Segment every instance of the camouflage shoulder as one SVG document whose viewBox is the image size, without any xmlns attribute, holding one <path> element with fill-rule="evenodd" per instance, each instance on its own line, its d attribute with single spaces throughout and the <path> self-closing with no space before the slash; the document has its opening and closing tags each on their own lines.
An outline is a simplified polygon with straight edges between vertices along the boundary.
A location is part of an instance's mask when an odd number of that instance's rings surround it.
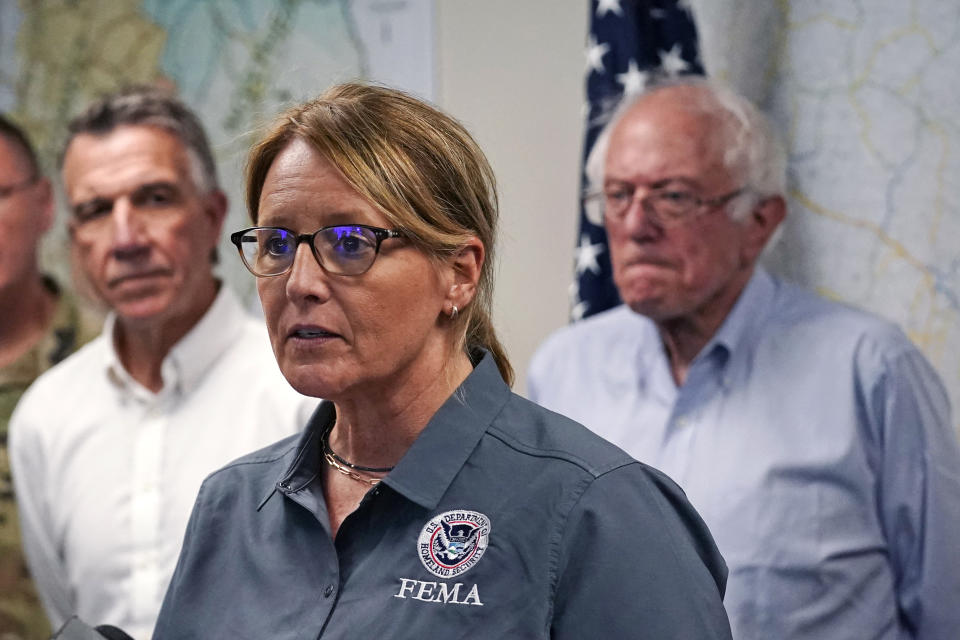
<svg viewBox="0 0 960 640">
<path fill-rule="evenodd" d="M 58 303 L 51 329 L 56 338 L 55 354 L 51 354 L 52 361 L 59 362 L 99 335 L 103 328 L 104 314 L 93 305 L 86 302 L 74 293 L 60 289 Z"/>
</svg>

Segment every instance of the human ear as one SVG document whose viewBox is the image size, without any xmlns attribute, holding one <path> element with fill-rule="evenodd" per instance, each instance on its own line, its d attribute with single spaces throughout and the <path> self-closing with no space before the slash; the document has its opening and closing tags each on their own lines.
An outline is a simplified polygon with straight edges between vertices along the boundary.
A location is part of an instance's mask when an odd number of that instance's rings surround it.
<svg viewBox="0 0 960 640">
<path fill-rule="evenodd" d="M 472 236 L 449 258 L 449 283 L 446 303 L 452 307 L 456 306 L 460 310 L 464 309 L 474 298 L 485 259 L 485 249 L 483 244 L 476 236 Z"/>
<path fill-rule="evenodd" d="M 226 194 L 219 189 L 215 189 L 203 197 L 203 203 L 204 213 L 207 217 L 213 231 L 214 247 L 219 240 L 228 209 L 228 200 Z"/>
<path fill-rule="evenodd" d="M 769 240 L 785 217 L 786 213 L 786 202 L 781 196 L 770 196 L 759 201 L 752 209 L 747 219 L 744 223 L 745 229 L 745 241 L 742 248 L 743 252 L 742 258 L 745 263 L 753 264 L 760 255 Z"/>
</svg>

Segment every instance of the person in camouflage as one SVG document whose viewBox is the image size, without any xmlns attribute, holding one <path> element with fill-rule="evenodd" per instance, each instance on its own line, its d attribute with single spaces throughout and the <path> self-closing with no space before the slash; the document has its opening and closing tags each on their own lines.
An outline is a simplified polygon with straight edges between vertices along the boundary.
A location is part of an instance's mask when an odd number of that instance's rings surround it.
<svg viewBox="0 0 960 640">
<path fill-rule="evenodd" d="M 53 195 L 49 180 L 42 175 L 34 150 L 22 130 L 0 114 L 0 637 L 4 640 L 47 637 L 50 628 L 29 577 L 20 546 L 20 535 L 7 452 L 7 430 L 10 417 L 19 398 L 35 378 L 95 336 L 99 329 L 91 313 L 83 311 L 72 296 L 61 290 L 53 279 L 41 272 L 38 262 L 38 244 L 53 222 Z"/>
</svg>

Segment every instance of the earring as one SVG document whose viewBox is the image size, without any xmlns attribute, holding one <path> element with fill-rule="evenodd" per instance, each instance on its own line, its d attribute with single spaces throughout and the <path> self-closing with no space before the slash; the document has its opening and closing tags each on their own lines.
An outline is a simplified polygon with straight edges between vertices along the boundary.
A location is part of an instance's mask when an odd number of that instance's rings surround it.
<svg viewBox="0 0 960 640">
<path fill-rule="evenodd" d="M 456 320 L 459 311 L 457 306 L 456 305 L 452 305 L 452 309 L 450 315 L 450 319 L 452 320 Z"/>
</svg>

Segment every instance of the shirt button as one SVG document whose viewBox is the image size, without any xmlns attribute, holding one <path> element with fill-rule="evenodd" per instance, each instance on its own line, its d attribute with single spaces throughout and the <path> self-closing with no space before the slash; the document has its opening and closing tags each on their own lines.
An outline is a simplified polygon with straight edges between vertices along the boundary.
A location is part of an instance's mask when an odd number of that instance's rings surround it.
<svg viewBox="0 0 960 640">
<path fill-rule="evenodd" d="M 333 593 L 335 589 L 333 585 L 329 583 L 324 590 L 324 597 L 325 597 L 329 598 Z"/>
<path fill-rule="evenodd" d="M 288 490 L 291 488 L 290 487 L 289 483 L 285 482 L 280 482 L 278 485 L 280 489 L 284 490 Z"/>
</svg>

